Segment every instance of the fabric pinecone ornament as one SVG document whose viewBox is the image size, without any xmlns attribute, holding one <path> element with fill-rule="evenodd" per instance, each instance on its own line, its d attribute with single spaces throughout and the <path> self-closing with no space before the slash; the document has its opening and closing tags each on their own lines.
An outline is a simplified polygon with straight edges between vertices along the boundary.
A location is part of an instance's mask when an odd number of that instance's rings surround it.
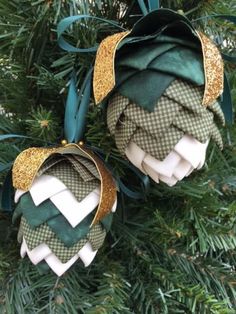
<svg viewBox="0 0 236 314">
<path fill-rule="evenodd" d="M 200 169 L 204 164 L 207 146 L 211 138 L 222 150 L 223 144 L 217 123 L 224 125 L 225 121 L 223 112 L 217 100 L 223 89 L 223 63 L 219 51 L 205 35 L 196 31 L 187 18 L 168 9 L 159 9 L 148 14 L 135 25 L 131 32 L 116 34 L 105 39 L 101 44 L 98 50 L 95 64 L 94 81 L 94 91 L 96 103 L 106 100 L 107 104 L 107 124 L 121 154 L 125 155 L 134 165 L 157 182 L 162 181 L 171 186 L 188 175 L 195 169 Z M 114 79 L 113 86 L 105 81 L 109 74 Z M 110 69 L 111 63 L 112 58 L 115 67 Z M 102 66 L 105 71 L 102 78 Z"/>
<path fill-rule="evenodd" d="M 21 254 L 22 258 L 27 254 L 33 264 L 38 265 L 47 264 L 59 277 L 79 259 L 87 266 L 92 262 L 98 250 L 102 245 L 111 225 L 113 213 L 116 208 L 116 187 L 112 177 L 99 158 L 87 149 L 74 144 L 70 144 L 63 148 L 47 149 L 31 148 L 21 153 L 15 161 L 13 169 L 13 184 L 17 189 L 15 193 L 15 201 L 17 205 L 13 217 L 13 221 L 20 220 L 20 226 L 18 234 L 18 240 L 21 244 Z"/>
</svg>

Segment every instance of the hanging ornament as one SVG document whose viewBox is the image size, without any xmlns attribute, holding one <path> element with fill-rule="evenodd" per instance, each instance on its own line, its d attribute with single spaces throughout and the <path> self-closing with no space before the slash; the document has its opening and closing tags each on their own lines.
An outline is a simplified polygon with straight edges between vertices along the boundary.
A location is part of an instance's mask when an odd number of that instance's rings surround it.
<svg viewBox="0 0 236 314">
<path fill-rule="evenodd" d="M 196 31 L 188 19 L 182 15 L 166 9 L 160 9 L 151 12 L 137 22 L 131 32 L 124 32 L 107 37 L 99 46 L 96 57 L 93 82 L 94 94 L 96 103 L 107 101 L 107 124 L 121 154 L 125 155 L 134 165 L 157 182 L 162 181 L 171 186 L 188 175 L 195 169 L 200 169 L 204 164 L 207 146 L 211 138 L 222 150 L 223 144 L 217 124 L 225 124 L 224 114 L 217 99 L 222 93 L 224 72 L 222 59 L 219 51 L 212 41 L 203 34 Z"/>
<path fill-rule="evenodd" d="M 110 173 L 105 167 L 103 163 L 93 152 L 81 145 L 68 144 L 63 147 L 53 148 L 30 148 L 22 152 L 17 158 L 13 167 L 13 184 L 16 189 L 15 196 L 16 207 L 13 217 L 13 221 L 20 220 L 20 226 L 18 234 L 18 240 L 21 244 L 21 257 L 27 255 L 33 264 L 38 265 L 46 263 L 59 277 L 79 259 L 87 266 L 92 262 L 98 250 L 102 245 L 112 222 L 112 215 L 116 208 L 116 186 Z"/>
</svg>

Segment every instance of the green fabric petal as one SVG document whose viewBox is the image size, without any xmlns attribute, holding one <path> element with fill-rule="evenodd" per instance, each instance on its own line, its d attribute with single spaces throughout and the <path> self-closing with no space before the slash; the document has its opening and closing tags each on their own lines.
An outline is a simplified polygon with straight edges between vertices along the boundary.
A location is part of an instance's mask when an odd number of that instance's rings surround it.
<svg viewBox="0 0 236 314">
<path fill-rule="evenodd" d="M 19 202 L 14 212 L 13 217 L 13 222 L 22 215 L 24 216 L 32 228 L 35 228 L 53 218 L 61 214 L 60 212 L 54 204 L 49 200 L 44 201 L 40 205 L 36 206 L 34 203 L 32 198 L 29 192 L 28 192 L 21 197 Z"/>
<path fill-rule="evenodd" d="M 195 138 L 204 143 L 210 138 L 214 139 L 221 148 L 222 142 L 220 134 L 217 127 L 215 126 L 214 115 L 220 116 L 223 114 L 219 110 L 219 105 L 215 105 L 211 108 L 202 106 L 203 88 L 181 80 L 177 79 L 167 88 L 156 105 L 153 112 L 149 112 L 145 110 L 131 101 L 127 105 L 127 98 L 122 96 L 117 93 L 111 99 L 107 111 L 107 115 L 108 127 L 112 129 L 115 137 L 116 144 L 120 152 L 124 154 L 126 148 L 130 140 L 134 142 L 145 151 L 159 160 L 163 160 L 185 133 L 191 135 Z M 118 107 L 120 111 L 116 111 L 114 107 Z"/>
<path fill-rule="evenodd" d="M 32 250 L 37 247 L 41 244 L 46 244 L 51 250 L 59 259 L 62 263 L 66 263 L 70 259 L 79 252 L 82 247 L 89 241 L 94 251 L 98 250 L 102 245 L 104 241 L 106 235 L 106 231 L 105 231 L 100 224 L 98 224 L 91 228 L 89 232 L 86 236 L 70 247 L 66 247 L 63 243 L 50 229 L 45 223 L 39 227 L 35 229 L 31 229 L 30 225 L 27 222 L 23 216 L 21 222 L 21 227 L 23 231 L 23 235 L 29 249 Z"/>
<path fill-rule="evenodd" d="M 139 20 L 134 26 L 130 34 L 130 36 L 146 36 L 155 33 L 156 31 L 164 26 L 177 22 L 181 22 L 183 23 L 191 29 L 194 35 L 195 30 L 192 25 L 192 23 L 183 15 L 181 15 L 174 11 L 169 9 L 159 9 L 151 12 Z"/>
<path fill-rule="evenodd" d="M 110 229 L 112 224 L 113 217 L 113 213 L 111 213 L 107 215 L 101 220 L 101 223 L 105 229 L 107 233 Z"/>
<path fill-rule="evenodd" d="M 128 67 L 133 68 L 140 71 L 147 69 L 152 61 L 161 55 L 176 47 L 176 44 L 170 43 L 163 43 L 159 44 L 151 43 L 151 44 L 144 46 L 138 45 L 137 49 L 130 49 L 129 51 L 125 50 L 125 55 L 120 56 L 119 59 L 116 64 L 116 68 L 117 68 L 116 72 L 119 76 L 119 68 L 122 67 Z"/>
<path fill-rule="evenodd" d="M 171 75 L 178 77 L 196 84 L 197 85 L 203 85 L 205 81 L 204 76 L 204 72 L 202 58 L 199 53 L 184 47 L 179 46 L 175 48 L 171 49 L 165 54 L 158 57 L 149 64 L 149 69 L 162 71 Z"/>
<path fill-rule="evenodd" d="M 94 178 L 93 180 L 87 181 L 83 181 L 78 172 L 67 162 L 62 162 L 57 164 L 53 167 L 46 171 L 46 174 L 48 174 L 56 177 L 65 184 L 67 188 L 71 191 L 77 200 L 78 202 L 82 201 L 85 197 L 95 189 L 100 186 L 100 181 Z"/>
<path fill-rule="evenodd" d="M 135 103 L 139 105 L 145 109 L 151 112 L 154 110 L 157 101 L 175 78 L 174 76 L 165 73 L 149 70 L 144 70 L 146 71 L 141 71 L 134 75 L 118 87 L 117 90 L 120 94 L 128 98 Z"/>
<path fill-rule="evenodd" d="M 81 239 L 86 236 L 90 229 L 90 226 L 92 222 L 94 214 L 90 214 L 90 215 L 85 217 L 82 222 L 78 224 L 74 229 L 69 223 L 64 217 L 64 216 L 60 215 L 52 219 L 47 222 L 48 225 L 51 229 L 64 244 L 69 247 L 70 246 L 75 244 Z"/>
</svg>

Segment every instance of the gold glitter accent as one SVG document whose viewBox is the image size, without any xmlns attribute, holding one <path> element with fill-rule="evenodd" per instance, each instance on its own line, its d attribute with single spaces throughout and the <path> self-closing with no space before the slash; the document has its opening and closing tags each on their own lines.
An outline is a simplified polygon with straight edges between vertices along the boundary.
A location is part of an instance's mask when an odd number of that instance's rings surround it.
<svg viewBox="0 0 236 314">
<path fill-rule="evenodd" d="M 99 205 L 97 211 L 93 220 L 91 224 L 91 227 L 97 223 L 108 214 L 111 210 L 115 202 L 116 198 L 116 185 L 110 172 L 106 168 L 103 163 L 93 152 L 86 148 L 82 146 L 75 144 L 68 144 L 63 147 L 51 148 L 30 148 L 26 150 L 19 154 L 14 163 L 12 172 L 13 178 L 13 185 L 16 189 L 20 189 L 26 191 L 30 189 L 33 182 L 38 171 L 42 165 L 52 154 L 59 153 L 63 154 L 63 150 L 69 147 L 75 147 L 84 153 L 85 153 L 88 158 L 93 161 L 99 173 L 101 182 L 101 191 Z"/>
<path fill-rule="evenodd" d="M 76 144 L 68 144 L 67 147 L 71 146 L 75 146 L 78 148 L 87 155 L 89 159 L 93 161 L 99 173 L 101 181 L 101 191 L 99 205 L 97 211 L 93 220 L 90 227 L 91 227 L 97 223 L 109 213 L 110 213 L 113 205 L 114 205 L 117 195 L 117 190 L 116 185 L 113 178 L 111 174 L 106 168 L 103 163 L 92 151 L 87 148 L 79 146 Z"/>
<path fill-rule="evenodd" d="M 204 34 L 200 32 L 197 32 L 202 45 L 203 57 L 204 66 L 205 80 L 205 88 L 203 100 L 203 105 L 208 106 L 214 103 L 217 98 L 221 95 L 223 91 L 224 79 L 223 80 L 224 74 L 224 67 L 222 58 L 220 53 L 218 49 L 212 41 Z"/>
<path fill-rule="evenodd" d="M 101 43 L 97 51 L 94 69 L 93 83 L 93 87 L 95 102 L 97 104 L 101 102 L 115 86 L 115 68 L 114 68 L 116 49 L 119 44 L 131 31 L 122 32 L 106 37 Z"/>
<path fill-rule="evenodd" d="M 41 166 L 46 159 L 52 154 L 56 152 L 59 148 L 34 148 L 34 147 L 25 150 L 19 154 L 14 163 L 12 173 L 13 181 L 13 185 L 16 189 L 20 189 L 25 191 L 29 190 L 38 171 Z"/>
</svg>

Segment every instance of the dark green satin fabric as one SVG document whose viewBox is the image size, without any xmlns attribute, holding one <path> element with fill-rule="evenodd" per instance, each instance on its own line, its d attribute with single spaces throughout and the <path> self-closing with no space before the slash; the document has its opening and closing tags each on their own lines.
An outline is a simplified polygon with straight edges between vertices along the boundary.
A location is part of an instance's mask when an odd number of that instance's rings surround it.
<svg viewBox="0 0 236 314">
<path fill-rule="evenodd" d="M 117 91 L 121 94 L 137 104 L 151 112 L 154 108 L 158 100 L 166 89 L 174 79 L 179 78 L 190 82 L 198 86 L 205 85 L 204 75 L 203 60 L 200 41 L 191 23 L 186 17 L 182 16 L 171 10 L 162 10 L 161 13 L 157 10 L 149 14 L 137 22 L 130 34 L 118 45 L 115 62 L 116 84 L 113 92 Z"/>
<path fill-rule="evenodd" d="M 143 71 L 138 71 L 125 82 L 128 82 L 120 85 L 117 89 L 120 94 L 128 98 L 145 109 L 149 111 L 153 111 L 157 101 L 162 95 L 165 90 L 171 83 L 175 78 L 175 77 L 167 74 L 151 70 L 145 70 Z"/>
<path fill-rule="evenodd" d="M 149 35 L 155 33 L 159 29 L 171 23 L 181 22 L 182 23 L 186 24 L 192 31 L 195 36 L 195 30 L 192 25 L 192 24 L 188 18 L 172 10 L 168 9 L 159 9 L 151 12 L 147 15 L 140 19 L 134 26 L 131 32 L 130 36 L 144 36 Z"/>
<path fill-rule="evenodd" d="M 36 228 L 42 224 L 55 217 L 62 214 L 60 212 L 54 204 L 49 200 L 44 201 L 44 202 L 37 206 L 35 206 L 35 205 L 30 194 L 31 193 L 26 193 L 21 197 L 19 202 L 14 212 L 13 217 L 13 222 L 15 222 L 22 215 L 25 217 L 28 223 L 32 228 Z"/>
<path fill-rule="evenodd" d="M 25 193 L 21 198 L 14 213 L 13 219 L 14 221 L 23 215 L 32 229 L 39 227 L 42 223 L 47 223 L 50 228 L 65 245 L 66 246 L 70 247 L 77 243 L 81 239 L 85 237 L 90 230 L 90 226 L 94 216 L 95 211 L 83 219 L 83 221 L 73 228 L 64 216 L 60 212 L 50 200 L 46 200 L 38 206 L 35 205 L 30 194 L 31 193 Z M 112 222 L 113 214 L 111 213 L 104 218 L 101 222 L 106 231 L 109 231 Z"/>
<path fill-rule="evenodd" d="M 119 93 L 128 98 L 137 104 L 151 112 L 154 108 L 158 100 L 166 89 L 174 79 L 179 78 L 189 81 L 198 86 L 204 85 L 204 73 L 202 56 L 196 44 L 188 39 L 186 40 L 181 39 L 164 35 L 157 35 L 159 36 L 141 43 L 137 42 L 134 44 L 125 46 L 117 57 L 116 66 L 116 89 Z"/>
</svg>

